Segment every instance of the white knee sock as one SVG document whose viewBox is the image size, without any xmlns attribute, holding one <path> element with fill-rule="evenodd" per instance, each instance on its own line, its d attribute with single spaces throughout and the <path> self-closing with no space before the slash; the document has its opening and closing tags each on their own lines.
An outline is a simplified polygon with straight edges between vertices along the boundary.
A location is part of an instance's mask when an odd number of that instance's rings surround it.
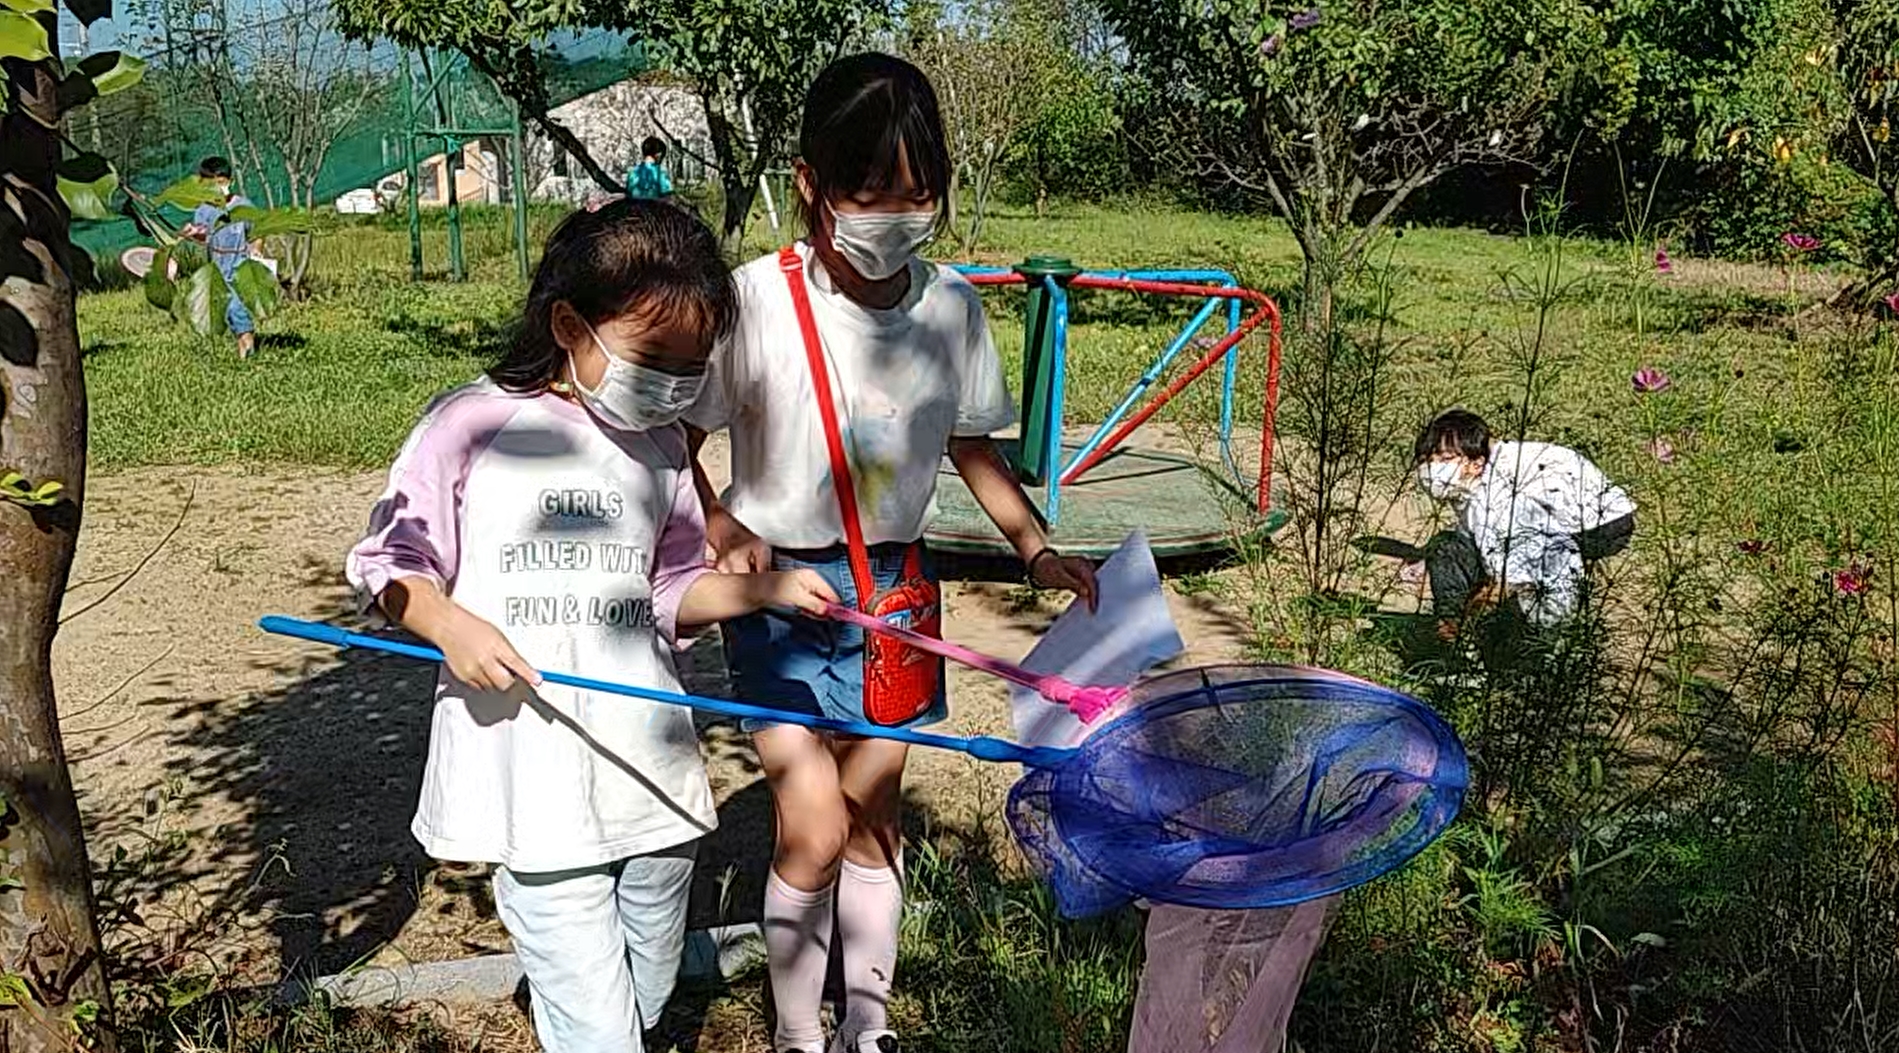
<svg viewBox="0 0 1899 1053">
<path fill-rule="evenodd" d="M 888 1030 L 887 1006 L 897 957 L 903 898 L 900 869 L 862 866 L 847 859 L 842 862 L 837 893 L 837 934 L 841 941 L 847 1010 L 840 1034 L 850 1042 L 860 1035 L 871 1035 Z"/>
<path fill-rule="evenodd" d="M 800 1050 L 806 1053 L 820 1053 L 823 1037 L 820 1012 L 834 922 L 834 887 L 808 892 L 789 885 L 773 870 L 768 877 L 763 916 L 763 931 L 768 957 L 768 970 L 776 1012 L 775 1048 L 779 1051 Z"/>
</svg>

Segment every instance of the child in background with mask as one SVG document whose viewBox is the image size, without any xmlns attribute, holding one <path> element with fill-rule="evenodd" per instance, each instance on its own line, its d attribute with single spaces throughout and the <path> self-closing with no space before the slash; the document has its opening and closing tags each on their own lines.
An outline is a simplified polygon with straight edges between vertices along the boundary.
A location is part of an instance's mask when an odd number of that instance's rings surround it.
<svg viewBox="0 0 1899 1053">
<path fill-rule="evenodd" d="M 1013 409 L 976 289 L 950 269 L 917 258 L 939 225 L 950 188 L 950 164 L 935 91 L 916 67 L 887 55 L 860 53 L 827 66 L 808 90 L 794 172 L 809 236 L 786 253 L 764 257 L 739 271 L 741 314 L 736 330 L 714 355 L 711 382 L 687 420 L 703 430 L 730 429 L 733 482 L 721 496 L 700 476 L 712 546 L 723 571 L 811 568 L 855 605 L 862 596 L 848 538 L 860 532 L 873 595 L 902 582 L 937 601 L 921 541 L 935 509 L 936 480 L 945 454 L 1020 555 L 1033 582 L 1093 599 L 1093 566 L 1054 551 L 1030 504 L 987 437 L 1013 421 Z M 822 1053 L 820 1005 L 832 935 L 841 942 L 847 1006 L 831 1048 L 849 1053 L 895 1053 L 899 1045 L 886 1017 L 901 911 L 900 807 L 904 744 L 819 733 L 791 725 L 750 727 L 773 794 L 777 840 L 763 914 L 779 1053 Z M 736 692 L 749 703 L 854 720 L 867 719 L 866 644 L 862 631 L 845 624 L 759 614 L 726 625 Z M 942 720 L 941 665 L 930 659 L 936 677 L 899 708 L 911 726 Z M 840 487 L 819 392 L 830 395 L 849 487 Z M 807 300 L 814 339 L 806 339 L 799 299 Z M 814 352 L 828 375 L 821 383 L 810 357 Z M 855 504 L 847 521 L 840 499 Z"/>
<path fill-rule="evenodd" d="M 1634 528 L 1634 501 L 1576 450 L 1549 443 L 1496 441 L 1486 423 L 1474 413 L 1459 409 L 1441 414 L 1420 433 L 1413 450 L 1418 483 L 1433 499 L 1451 504 L 1457 515 L 1456 529 L 1435 535 L 1425 548 L 1424 562 L 1441 633 L 1455 633 L 1456 619 L 1486 607 L 1509 603 L 1535 626 L 1551 626 L 1573 615 L 1582 604 L 1589 564 L 1626 549 Z"/>
<path fill-rule="evenodd" d="M 495 902 L 529 981 L 536 1033 L 548 1053 L 638 1053 L 670 993 L 680 961 L 695 841 L 717 824 L 691 714 L 683 708 L 544 684 L 534 670 L 543 666 L 665 691 L 680 690 L 669 645 L 701 627 L 769 606 L 820 612 L 836 595 L 819 575 L 802 571 L 749 575 L 707 573 L 704 528 L 678 417 L 699 393 L 710 348 L 736 317 L 735 292 L 712 233 L 684 210 L 659 202 L 624 201 L 567 217 L 548 240 L 515 346 L 487 377 L 444 395 L 431 406 L 397 458 L 366 537 L 348 556 L 347 577 L 393 618 L 443 651 L 427 763 L 413 833 L 434 859 L 492 863 Z"/>
<path fill-rule="evenodd" d="M 251 254 L 248 222 L 227 222 L 230 210 L 251 205 L 246 197 L 232 193 L 232 168 L 226 159 L 214 156 L 203 159 L 198 170 L 199 178 L 218 188 L 223 196 L 222 202 L 200 204 L 194 212 L 193 219 L 181 232 L 185 237 L 205 244 L 212 261 L 225 281 L 228 295 L 226 313 L 227 326 L 236 339 L 239 359 L 248 359 L 255 348 L 255 322 L 249 310 L 235 293 L 236 270 Z"/>
</svg>

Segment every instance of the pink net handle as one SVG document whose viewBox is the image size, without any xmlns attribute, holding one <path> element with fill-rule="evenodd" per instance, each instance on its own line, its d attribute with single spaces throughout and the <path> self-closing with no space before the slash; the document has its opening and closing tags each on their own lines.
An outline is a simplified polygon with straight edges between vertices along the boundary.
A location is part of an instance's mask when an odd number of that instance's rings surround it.
<svg viewBox="0 0 1899 1053">
<path fill-rule="evenodd" d="M 1108 687 L 1077 685 L 1061 677 L 1035 674 L 1018 666 L 953 643 L 916 633 L 852 608 L 831 604 L 826 609 L 827 617 L 857 626 L 867 631 L 895 639 L 918 649 L 1031 689 L 1050 701 L 1067 706 L 1082 723 L 1088 723 L 1128 697 L 1129 690 L 1126 686 Z"/>
</svg>

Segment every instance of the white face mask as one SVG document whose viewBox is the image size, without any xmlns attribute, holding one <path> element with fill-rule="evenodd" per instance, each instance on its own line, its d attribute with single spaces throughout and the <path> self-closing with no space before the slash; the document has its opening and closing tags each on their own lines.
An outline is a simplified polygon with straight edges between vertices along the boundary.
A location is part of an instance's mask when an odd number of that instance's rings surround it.
<svg viewBox="0 0 1899 1053">
<path fill-rule="evenodd" d="M 679 420 L 696 401 L 704 385 L 705 375 L 675 375 L 622 359 L 611 354 L 589 324 L 590 336 L 605 358 L 606 364 L 599 386 L 590 389 L 574 377 L 574 390 L 586 407 L 604 423 L 623 430 L 640 431 L 662 428 Z"/>
<path fill-rule="evenodd" d="M 1433 460 L 1417 466 L 1417 478 L 1420 486 L 1432 498 L 1442 501 L 1454 501 L 1468 497 L 1473 483 L 1463 477 L 1463 462 L 1458 460 Z"/>
<path fill-rule="evenodd" d="M 935 211 L 912 211 L 889 213 L 839 213 L 833 210 L 833 246 L 862 277 L 876 282 L 895 276 L 933 235 L 936 224 Z"/>
</svg>

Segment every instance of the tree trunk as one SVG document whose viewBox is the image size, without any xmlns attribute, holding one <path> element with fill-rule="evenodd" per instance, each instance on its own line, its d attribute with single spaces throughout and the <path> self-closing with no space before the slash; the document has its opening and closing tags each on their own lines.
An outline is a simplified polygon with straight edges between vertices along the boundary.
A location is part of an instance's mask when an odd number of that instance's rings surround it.
<svg viewBox="0 0 1899 1053">
<path fill-rule="evenodd" d="M 28 997 L 0 1011 L 0 1049 L 11 1053 L 74 1048 L 76 1022 L 96 1011 L 105 1020 L 110 1008 L 83 833 L 59 730 L 50 666 L 51 648 L 77 539 L 86 465 L 86 404 L 75 310 L 76 291 L 68 211 L 56 193 L 55 170 L 61 147 L 44 125 L 58 127 L 54 64 L 8 61 L 5 70 L 17 109 L 0 118 L 0 263 L 0 470 L 18 471 L 34 484 L 58 480 L 65 488 L 56 506 L 31 509 L 0 498 L 0 722 L 0 791 L 5 797 L 0 843 L 7 887 L 0 891 L 0 973 L 17 995 L 22 981 Z M 96 1045 L 110 1048 L 109 1034 Z"/>
<path fill-rule="evenodd" d="M 729 257 L 735 257 L 739 251 L 764 164 L 760 159 L 764 152 L 762 147 L 756 147 L 756 154 L 744 147 L 751 137 L 742 135 L 739 124 L 728 117 L 728 113 L 738 109 L 737 104 L 728 108 L 718 94 L 701 88 L 700 97 L 706 116 L 723 198 L 720 231 L 722 248 Z"/>
<path fill-rule="evenodd" d="M 721 216 L 721 247 L 729 258 L 736 258 L 742 248 L 743 237 L 750 210 L 756 198 L 757 179 L 747 179 L 742 175 L 733 175 L 721 173 L 721 185 L 724 198 Z"/>
</svg>

